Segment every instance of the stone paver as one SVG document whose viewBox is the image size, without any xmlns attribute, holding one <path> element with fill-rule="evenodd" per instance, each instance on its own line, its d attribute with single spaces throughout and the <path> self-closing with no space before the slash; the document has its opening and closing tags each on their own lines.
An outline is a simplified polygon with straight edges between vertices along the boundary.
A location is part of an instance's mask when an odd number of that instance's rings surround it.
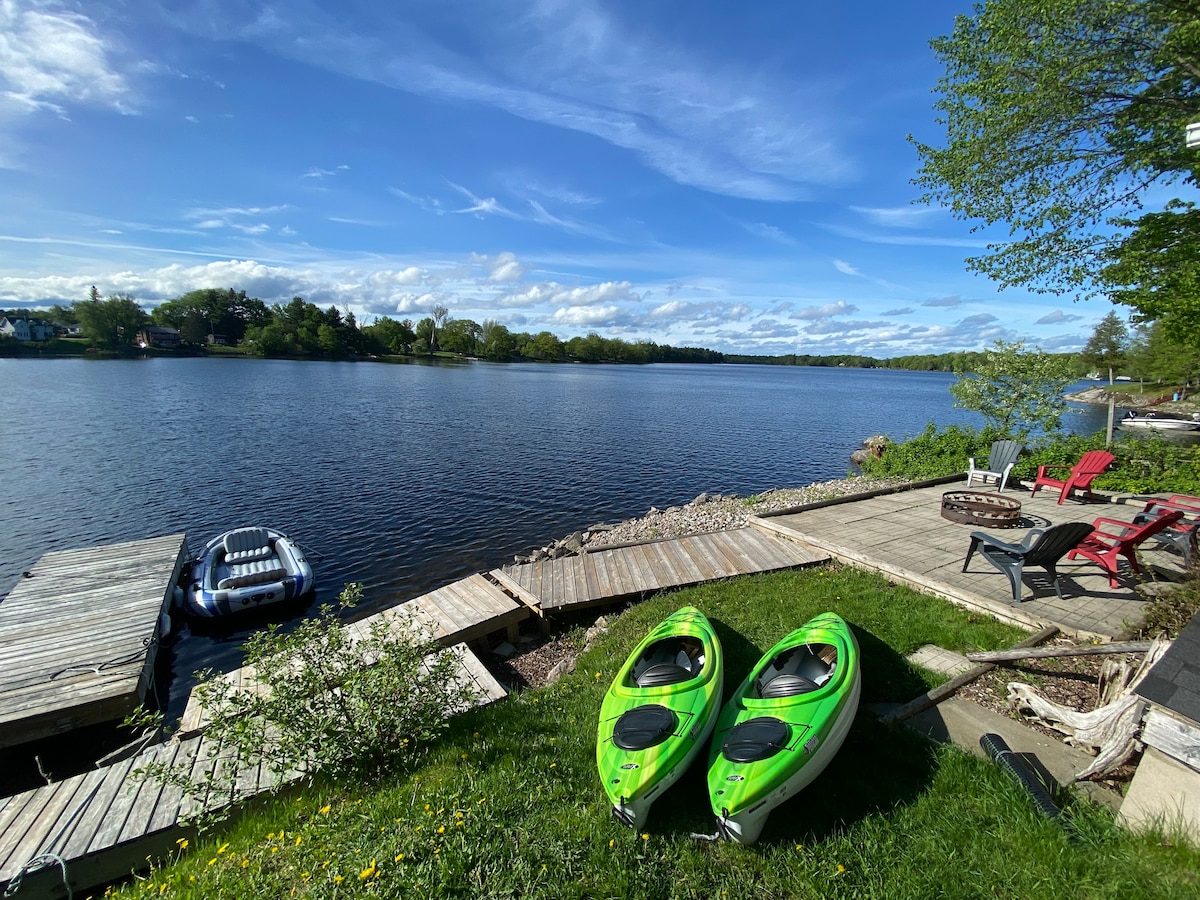
<svg viewBox="0 0 1200 900">
<path fill-rule="evenodd" d="M 1031 527 L 1045 528 L 1069 521 L 1091 521 L 1102 516 L 1128 522 L 1145 507 L 1145 497 L 1099 497 L 1099 502 L 1068 501 L 1057 505 L 1057 493 L 1042 489 L 1035 497 L 1011 484 L 1004 494 L 1022 500 L 1021 527 L 1001 530 L 955 523 L 941 517 L 942 493 L 964 487 L 961 478 L 886 495 L 757 518 L 755 524 L 822 548 L 846 562 L 881 572 L 887 577 L 1031 629 L 1054 623 L 1068 633 L 1084 637 L 1113 638 L 1141 621 L 1146 601 L 1134 589 L 1143 579 L 1179 576 L 1182 558 L 1170 552 L 1152 549 L 1153 538 L 1138 550 L 1144 575 L 1138 576 L 1122 562 L 1117 588 L 1110 588 L 1107 575 L 1096 563 L 1082 558 L 1060 562 L 1064 599 L 1059 601 L 1044 569 L 1026 569 L 1020 601 L 1014 604 L 1006 576 L 976 554 L 967 572 L 961 571 L 972 531 L 982 530 L 1012 542 L 1020 541 Z"/>
<path fill-rule="evenodd" d="M 942 648 L 934 644 L 928 644 L 919 648 L 907 657 L 908 661 L 915 665 L 953 677 L 976 666 L 964 656 L 956 652 Z"/>
</svg>

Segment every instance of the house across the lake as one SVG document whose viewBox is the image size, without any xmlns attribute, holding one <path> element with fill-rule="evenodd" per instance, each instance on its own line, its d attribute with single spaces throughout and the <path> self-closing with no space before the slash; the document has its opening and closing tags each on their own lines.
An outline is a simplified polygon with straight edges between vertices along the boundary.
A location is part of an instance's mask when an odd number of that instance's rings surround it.
<svg viewBox="0 0 1200 900">
<path fill-rule="evenodd" d="M 136 338 L 139 345 L 144 348 L 178 349 L 181 341 L 180 332 L 176 329 L 168 327 L 148 325 L 142 327 L 137 333 Z"/>
<path fill-rule="evenodd" d="M 55 331 L 52 323 L 41 319 L 33 318 L 1 316 L 0 321 L 0 334 L 14 338 L 19 341 L 46 341 L 54 337 Z"/>
</svg>

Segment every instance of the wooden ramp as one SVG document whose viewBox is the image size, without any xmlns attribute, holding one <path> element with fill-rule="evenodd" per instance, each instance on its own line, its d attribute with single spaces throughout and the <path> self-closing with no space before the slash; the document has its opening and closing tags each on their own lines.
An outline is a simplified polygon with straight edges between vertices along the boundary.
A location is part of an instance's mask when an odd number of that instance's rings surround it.
<svg viewBox="0 0 1200 900">
<path fill-rule="evenodd" d="M 414 618 L 431 629 L 435 638 L 446 645 L 477 640 L 497 631 L 506 630 L 514 640 L 516 625 L 531 614 L 528 607 L 516 601 L 482 574 L 475 574 L 383 611 L 362 621 L 367 624 L 377 618 L 386 620 Z"/>
<path fill-rule="evenodd" d="M 578 555 L 504 567 L 489 573 L 500 585 L 543 613 L 592 606 L 623 598 L 735 576 L 815 564 L 830 559 L 827 553 L 749 526 L 742 528 L 586 552 Z"/>
<path fill-rule="evenodd" d="M 171 605 L 172 591 L 187 556 L 185 534 L 45 554 L 0 604 L 0 749 L 124 716 L 141 704 L 151 683 L 161 616 Z"/>
<path fill-rule="evenodd" d="M 7 890 L 26 864 L 44 854 L 55 854 L 64 860 L 75 893 L 124 876 L 144 866 L 148 856 L 159 858 L 176 849 L 175 840 L 190 832 L 180 821 L 205 809 L 214 811 L 272 787 L 278 779 L 270 772 L 254 767 L 238 768 L 237 761 L 204 736 L 159 745 L 133 758 L 18 795 L 0 799 L 0 890 Z M 197 798 L 185 794 L 181 788 L 130 774 L 140 767 L 158 759 L 186 772 L 195 780 L 203 780 L 206 774 L 237 768 L 234 789 Z M 461 653 L 460 677 L 473 681 L 482 693 L 481 706 L 505 696 L 504 689 L 464 644 L 447 651 Z M 56 863 L 35 873 L 23 874 L 21 896 L 41 897 L 64 895 L 60 868 Z"/>
</svg>

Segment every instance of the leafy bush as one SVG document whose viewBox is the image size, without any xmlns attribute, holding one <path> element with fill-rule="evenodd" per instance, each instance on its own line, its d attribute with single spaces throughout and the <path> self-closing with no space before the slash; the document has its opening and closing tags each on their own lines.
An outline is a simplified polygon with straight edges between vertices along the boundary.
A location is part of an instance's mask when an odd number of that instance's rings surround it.
<svg viewBox="0 0 1200 900">
<path fill-rule="evenodd" d="M 1200 571 L 1193 569 L 1189 577 L 1174 590 L 1164 596 L 1155 598 L 1147 606 L 1143 620 L 1137 635 L 1140 639 L 1152 639 L 1161 634 L 1173 639 L 1200 611 Z"/>
<path fill-rule="evenodd" d="M 479 696 L 474 683 L 461 679 L 457 654 L 440 646 L 426 630 L 401 617 L 375 621 L 368 627 L 341 624 L 338 615 L 361 600 L 361 585 L 351 583 L 339 596 L 339 610 L 324 605 L 317 617 L 303 620 L 295 630 L 285 634 L 275 626 L 253 635 L 245 644 L 245 666 L 254 668 L 254 679 L 234 681 L 211 671 L 198 673 L 198 696 L 206 724 L 205 734 L 244 770 L 262 769 L 276 774 L 321 772 L 333 776 L 376 777 L 405 755 L 425 747 L 447 727 L 450 716 L 474 706 Z M 200 796 L 213 787 L 233 789 L 238 769 L 224 767 L 227 784 L 189 783 L 185 775 L 164 766 L 150 766 L 143 773 L 183 787 Z"/>
<path fill-rule="evenodd" d="M 869 458 L 861 464 L 864 475 L 876 477 L 898 477 L 916 481 L 964 472 L 970 456 L 987 458 L 992 442 L 1004 436 L 990 427 L 979 431 L 969 427 L 950 426 L 943 431 L 938 431 L 932 421 L 921 434 L 899 443 L 888 444 L 880 459 Z"/>
<path fill-rule="evenodd" d="M 1112 466 L 1092 483 L 1095 490 L 1125 493 L 1177 493 L 1200 496 L 1200 445 L 1179 445 L 1158 436 L 1121 436 L 1110 449 L 1116 458 Z M 930 422 L 924 432 L 901 443 L 889 444 L 880 459 L 866 459 L 860 468 L 868 476 L 904 478 L 915 481 L 966 472 L 968 457 L 987 457 L 993 441 L 1006 436 L 990 427 L 977 431 L 969 427 L 950 426 L 941 432 Z M 1013 470 L 1013 478 L 1032 481 L 1041 465 L 1070 468 L 1088 451 L 1105 448 L 1105 435 L 1099 432 L 1093 435 L 1053 434 L 1028 444 Z"/>
</svg>

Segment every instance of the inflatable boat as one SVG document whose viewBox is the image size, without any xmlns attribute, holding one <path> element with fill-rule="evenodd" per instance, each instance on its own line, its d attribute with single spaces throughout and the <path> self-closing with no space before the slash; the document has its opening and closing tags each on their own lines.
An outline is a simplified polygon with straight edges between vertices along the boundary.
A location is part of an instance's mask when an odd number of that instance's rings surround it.
<svg viewBox="0 0 1200 900">
<path fill-rule="evenodd" d="M 225 532 L 209 541 L 200 555 L 190 563 L 188 583 L 184 587 L 183 605 L 185 613 L 206 618 L 223 616 L 285 602 L 302 596 L 314 588 L 314 579 L 312 569 L 301 548 L 284 534 L 265 527 L 246 527 Z"/>
</svg>

